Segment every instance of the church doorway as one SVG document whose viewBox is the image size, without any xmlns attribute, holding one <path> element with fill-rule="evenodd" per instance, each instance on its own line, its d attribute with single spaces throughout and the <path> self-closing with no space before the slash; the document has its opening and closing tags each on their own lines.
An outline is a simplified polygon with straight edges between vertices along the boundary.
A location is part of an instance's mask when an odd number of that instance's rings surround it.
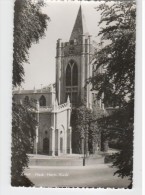
<svg viewBox="0 0 145 195">
<path fill-rule="evenodd" d="M 49 154 L 49 139 L 48 138 L 44 138 L 43 141 L 43 153 L 45 154 Z"/>
</svg>

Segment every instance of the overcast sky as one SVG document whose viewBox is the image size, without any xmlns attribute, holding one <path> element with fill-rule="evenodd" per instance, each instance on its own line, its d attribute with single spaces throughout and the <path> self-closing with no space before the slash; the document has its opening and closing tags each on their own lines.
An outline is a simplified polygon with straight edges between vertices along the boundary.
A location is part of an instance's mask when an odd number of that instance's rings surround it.
<svg viewBox="0 0 145 195">
<path fill-rule="evenodd" d="M 21 85 L 23 88 L 28 89 L 33 89 L 34 87 L 39 88 L 41 87 L 41 83 L 44 86 L 48 85 L 55 82 L 55 66 L 56 46 L 56 42 L 58 38 L 61 38 L 63 42 L 64 41 L 69 41 L 69 40 L 73 27 L 80 5 L 80 2 L 54 2 L 50 1 L 52 2 L 47 2 L 47 4 L 45 8 L 44 7 L 44 11 L 51 19 L 52 20 L 48 23 L 48 27 L 46 33 L 46 37 L 40 40 L 38 44 L 34 44 L 30 49 L 29 51 L 30 55 L 29 56 L 29 60 L 30 64 L 24 64 L 25 74 L 25 83 Z M 98 23 L 100 19 L 100 15 L 95 9 L 99 3 L 100 2 L 83 2 L 81 3 L 83 12 L 85 17 L 86 23 L 87 28 L 89 32 L 93 37 L 95 40 L 99 30 Z"/>
</svg>

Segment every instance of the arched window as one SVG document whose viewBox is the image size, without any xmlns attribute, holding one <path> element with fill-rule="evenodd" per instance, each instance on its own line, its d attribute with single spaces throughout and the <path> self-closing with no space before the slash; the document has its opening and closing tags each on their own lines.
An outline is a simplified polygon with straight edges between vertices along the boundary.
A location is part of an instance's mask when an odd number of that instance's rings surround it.
<svg viewBox="0 0 145 195">
<path fill-rule="evenodd" d="M 72 68 L 72 86 L 77 86 L 78 84 L 78 69 L 76 64 L 74 64 Z"/>
<path fill-rule="evenodd" d="M 71 67 L 69 63 L 66 70 L 66 86 L 71 86 Z"/>
<path fill-rule="evenodd" d="M 46 98 L 42 95 L 39 100 L 40 107 L 41 106 L 46 106 Z"/>
<path fill-rule="evenodd" d="M 66 97 L 66 101 L 68 97 L 69 95 L 70 100 L 73 104 L 77 104 L 78 100 L 78 68 L 76 62 L 74 60 L 70 60 L 67 66 L 66 71 L 66 95 L 65 93 Z"/>
<path fill-rule="evenodd" d="M 78 84 L 78 70 L 77 65 L 72 59 L 68 64 L 66 70 L 66 86 L 77 86 Z"/>
</svg>

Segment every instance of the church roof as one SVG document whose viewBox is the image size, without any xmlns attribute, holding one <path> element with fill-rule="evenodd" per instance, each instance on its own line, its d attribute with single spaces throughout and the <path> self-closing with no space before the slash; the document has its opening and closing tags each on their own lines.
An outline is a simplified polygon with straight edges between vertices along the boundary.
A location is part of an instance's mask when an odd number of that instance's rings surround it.
<svg viewBox="0 0 145 195">
<path fill-rule="evenodd" d="M 54 84 L 49 84 L 51 85 L 48 85 L 44 87 L 41 89 L 35 89 L 35 86 L 33 90 L 24 90 L 26 89 L 13 90 L 13 94 L 26 94 L 41 93 L 48 93 L 55 92 L 55 88 Z"/>
<path fill-rule="evenodd" d="M 87 29 L 86 26 L 85 18 L 83 14 L 81 4 L 77 15 L 73 29 L 71 35 L 70 40 L 78 39 L 80 35 L 84 35 L 88 36 L 89 34 Z"/>
</svg>

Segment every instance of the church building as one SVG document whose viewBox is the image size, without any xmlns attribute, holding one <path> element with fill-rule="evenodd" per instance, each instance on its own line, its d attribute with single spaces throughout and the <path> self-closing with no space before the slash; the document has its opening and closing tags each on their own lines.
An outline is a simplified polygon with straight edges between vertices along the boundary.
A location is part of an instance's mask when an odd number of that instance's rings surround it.
<svg viewBox="0 0 145 195">
<path fill-rule="evenodd" d="M 81 6 L 80 6 L 75 22 L 70 38 L 68 42 L 64 42 L 60 39 L 57 40 L 57 44 L 56 46 L 57 50 L 56 55 L 56 95 L 59 103 L 64 103 L 69 95 L 70 99 L 70 100 L 73 105 L 77 105 L 80 101 L 86 101 L 86 106 L 90 108 L 92 107 L 92 94 L 90 90 L 92 86 L 88 85 L 86 87 L 86 80 L 90 77 L 92 76 L 92 56 L 94 52 L 94 49 L 91 43 L 91 36 L 88 31 L 86 27 L 84 15 L 83 15 Z"/>
<path fill-rule="evenodd" d="M 33 153 L 45 154 L 49 155 L 56 156 L 67 154 L 71 154 L 72 153 L 71 142 L 72 138 L 71 140 L 72 131 L 70 125 L 71 105 L 68 97 L 67 101 L 63 104 L 58 105 L 55 94 L 55 89 L 52 84 L 48 86 L 37 90 L 36 89 L 32 90 L 22 90 L 14 91 L 14 96 L 13 94 L 14 101 L 18 102 L 21 104 L 25 104 L 28 102 L 32 103 L 33 108 L 31 112 L 35 113 L 37 122 L 38 122 L 38 126 L 36 126 L 36 139 L 34 143 L 34 149 Z"/>
<path fill-rule="evenodd" d="M 93 71 L 93 57 L 95 50 L 95 48 L 92 43 L 92 38 L 87 29 L 86 25 L 85 18 L 82 11 L 82 7 L 80 6 L 75 22 L 70 38 L 68 42 L 64 42 L 60 39 L 57 40 L 56 49 L 56 96 L 59 103 L 64 103 L 69 95 L 71 102 L 74 106 L 81 102 L 86 102 L 86 106 L 89 108 L 92 108 L 92 106 L 96 100 L 96 92 L 91 90 L 92 87 L 91 84 L 86 85 L 86 81 L 91 77 L 92 77 Z M 102 108 L 104 107 L 101 100 L 100 100 L 94 104 L 99 104 L 99 107 Z"/>
<path fill-rule="evenodd" d="M 93 104 L 96 99 L 96 93 L 91 90 L 91 84 L 86 85 L 86 80 L 90 78 L 93 74 L 92 65 L 93 56 L 95 49 L 92 44 L 92 39 L 86 27 L 84 15 L 83 15 L 81 6 L 80 6 L 70 38 L 68 42 L 64 42 L 60 39 L 57 40 L 56 47 L 56 83 L 55 87 L 52 85 L 36 90 L 22 90 L 14 91 L 14 99 L 19 102 L 23 104 L 24 101 L 35 100 L 36 109 L 32 111 L 34 111 L 37 117 L 38 125 L 36 128 L 36 141 L 34 144 L 34 153 L 46 154 L 54 156 L 56 155 L 58 156 L 62 154 L 71 154 L 72 150 L 72 130 L 70 124 L 71 110 L 73 106 L 77 106 L 78 102 L 85 101 L 87 107 L 91 109 Z M 100 99 L 98 102 L 100 108 L 104 108 Z"/>
</svg>

